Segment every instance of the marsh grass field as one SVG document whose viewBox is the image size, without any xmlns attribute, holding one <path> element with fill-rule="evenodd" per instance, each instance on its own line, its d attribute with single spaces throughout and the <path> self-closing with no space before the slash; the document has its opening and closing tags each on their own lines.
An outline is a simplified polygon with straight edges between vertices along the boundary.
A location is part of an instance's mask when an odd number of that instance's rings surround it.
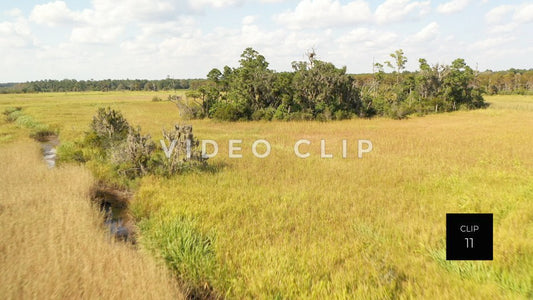
<svg viewBox="0 0 533 300">
<path fill-rule="evenodd" d="M 168 101 L 152 102 L 154 96 L 167 97 L 169 92 L 112 92 L 0 95 L 0 110 L 13 106 L 22 106 L 24 112 L 39 122 L 59 129 L 61 143 L 73 142 L 84 134 L 98 106 L 119 109 L 133 125 L 139 125 L 157 141 L 161 138 L 161 129 L 177 123 L 192 124 L 197 138 L 217 141 L 220 153 L 208 161 L 214 168 L 209 172 L 190 172 L 170 178 L 148 176 L 138 182 L 130 208 L 139 228 L 139 253 L 153 256 L 187 287 L 205 287 L 220 297 L 237 298 L 296 299 L 300 298 L 383 299 L 409 298 L 524 299 L 533 298 L 533 96 L 487 96 L 488 109 L 448 113 L 398 120 L 376 118 L 326 122 L 218 122 L 210 120 L 181 121 L 176 106 Z M 52 195 L 71 191 L 88 172 L 84 167 L 65 164 L 51 171 L 40 165 L 35 143 L 27 139 L 28 130 L 0 119 L 0 150 L 2 165 L 0 220 L 1 294 L 16 295 L 22 289 L 25 295 L 36 295 L 50 291 L 42 285 L 61 285 L 61 281 L 47 281 L 28 272 L 11 273 L 33 262 L 33 268 L 54 269 L 63 262 L 50 263 L 46 257 L 33 261 L 32 252 L 43 255 L 42 249 L 65 243 L 75 248 L 103 239 L 104 235 L 92 233 L 80 240 L 65 234 L 58 242 L 47 235 L 71 213 L 85 215 L 88 209 L 70 208 L 71 202 L 85 201 L 74 196 L 61 207 L 69 207 L 52 222 L 42 222 L 32 214 L 39 214 L 59 205 Z M 494 213 L 494 261 L 446 261 L 446 213 Z M 46 172 L 65 178 L 45 182 L 51 196 L 39 198 L 30 190 L 19 187 L 33 168 L 40 176 L 33 179 L 36 183 L 47 178 Z M 251 146 L 256 139 L 267 139 L 272 146 L 270 157 L 260 159 L 252 155 Z M 298 139 L 308 139 L 312 144 L 304 148 L 312 154 L 306 159 L 297 158 L 292 149 Z M 228 158 L 229 139 L 241 139 L 243 159 Z M 371 140 L 375 149 L 361 159 L 357 158 L 357 139 Z M 19 222 L 29 222 L 23 230 L 40 229 L 26 238 L 40 241 L 41 246 L 23 241 L 17 232 Z M 66 252 L 58 245 L 56 251 L 71 259 L 70 255 L 93 256 L 92 248 L 82 253 Z M 320 139 L 326 140 L 331 159 L 320 158 Z M 80 269 L 91 270 L 96 260 L 78 259 Z M 128 271 L 132 278 L 143 280 L 160 276 Z M 66 289 L 85 284 L 85 276 L 76 276 Z M 341 158 L 343 138 L 348 142 L 348 158 Z M 155 268 L 151 264 L 132 257 L 132 263 Z M 14 245 L 28 256 L 12 251 Z M 26 209 L 12 210 L 17 205 L 24 205 Z M 74 264 L 62 272 L 77 269 Z M 105 276 L 95 270 L 94 277 Z M 117 290 L 125 287 L 117 283 Z"/>
<path fill-rule="evenodd" d="M 95 181 L 88 170 L 80 166 L 69 165 L 51 171 L 43 162 L 39 147 L 35 142 L 27 138 L 22 138 L 14 142 L 0 145 L 1 160 L 0 191 L 0 299 L 137 299 L 170 298 L 185 299 L 176 282 L 165 268 L 148 254 L 137 251 L 130 246 L 112 239 L 102 225 L 102 216 L 95 205 L 88 199 Z"/>
</svg>

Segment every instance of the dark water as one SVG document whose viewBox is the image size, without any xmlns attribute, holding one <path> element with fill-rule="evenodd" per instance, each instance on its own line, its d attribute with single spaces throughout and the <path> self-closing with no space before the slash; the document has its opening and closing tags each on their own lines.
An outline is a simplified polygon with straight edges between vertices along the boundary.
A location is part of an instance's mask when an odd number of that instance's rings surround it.
<svg viewBox="0 0 533 300">
<path fill-rule="evenodd" d="M 135 244 L 135 241 L 132 230 L 132 223 L 129 217 L 127 204 L 129 199 L 121 195 L 119 191 L 117 191 L 106 189 L 98 189 L 95 196 L 95 201 L 100 204 L 100 208 L 105 216 L 105 224 L 109 229 L 110 234 L 120 240 L 130 242 Z"/>
<path fill-rule="evenodd" d="M 130 240 L 130 229 L 126 226 L 125 215 L 125 208 L 120 208 L 114 207 L 108 202 L 102 202 L 100 207 L 105 214 L 105 219 L 104 224 L 109 228 L 110 234 L 114 235 L 118 239 L 126 241 Z"/>
</svg>

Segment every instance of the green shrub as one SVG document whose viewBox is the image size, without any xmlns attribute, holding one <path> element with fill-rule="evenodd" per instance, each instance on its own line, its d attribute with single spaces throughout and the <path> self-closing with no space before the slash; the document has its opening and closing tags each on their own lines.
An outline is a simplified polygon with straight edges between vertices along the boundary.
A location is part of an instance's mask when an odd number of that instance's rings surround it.
<svg viewBox="0 0 533 300">
<path fill-rule="evenodd" d="M 349 119 L 351 117 L 349 112 L 347 111 L 341 110 L 337 110 L 334 114 L 336 120 L 340 120 Z"/>
<path fill-rule="evenodd" d="M 33 128 L 38 124 L 31 116 L 25 115 L 20 115 L 15 121 L 17 125 L 23 128 Z"/>
<path fill-rule="evenodd" d="M 253 120 L 260 120 L 271 121 L 273 118 L 276 111 L 276 109 L 272 107 L 269 107 L 265 108 L 259 109 L 253 112 L 251 118 Z"/>
<path fill-rule="evenodd" d="M 265 114 L 265 111 L 262 109 L 258 109 L 252 113 L 251 119 L 255 121 L 260 120 L 262 120 Z"/>
<path fill-rule="evenodd" d="M 6 117 L 6 120 L 9 122 L 15 122 L 18 117 L 22 116 L 22 107 L 9 107 L 5 109 L 3 113 Z"/>
<path fill-rule="evenodd" d="M 311 113 L 307 112 L 298 111 L 287 115 L 286 118 L 286 120 L 293 121 L 300 121 L 311 120 L 313 119 L 313 115 Z"/>
<path fill-rule="evenodd" d="M 407 118 L 409 114 L 413 112 L 414 111 L 410 106 L 408 103 L 404 102 L 401 103 L 395 102 L 391 104 L 391 105 L 387 110 L 387 116 L 393 119 L 394 119 L 398 120 Z"/>
<path fill-rule="evenodd" d="M 118 177 L 118 182 L 125 181 L 132 181 L 149 174 L 171 176 L 187 170 L 205 166 L 206 159 L 202 157 L 199 148 L 199 141 L 195 139 L 190 125 L 179 126 L 175 125 L 172 131 L 163 130 L 163 134 L 169 146 L 173 140 L 177 142 L 169 158 L 163 155 L 163 150 L 154 143 L 149 135 L 142 135 L 140 127 L 132 128 L 120 112 L 108 108 L 98 110 L 91 125 L 91 130 L 87 132 L 82 140 L 75 145 L 71 144 L 65 146 L 59 159 L 67 161 L 84 161 L 93 166 L 93 169 L 99 172 L 96 177 L 107 182 L 109 178 Z M 187 140 L 191 140 L 191 157 L 185 157 Z M 129 130 L 123 138 L 125 129 Z M 103 124 L 98 124 L 99 120 Z"/>
<path fill-rule="evenodd" d="M 10 113 L 6 116 L 6 120 L 9 122 L 15 122 L 19 117 L 23 115 L 22 111 L 18 110 Z"/>
<path fill-rule="evenodd" d="M 89 134 L 94 134 L 92 141 L 104 148 L 108 148 L 124 141 L 127 137 L 130 129 L 130 125 L 120 112 L 107 107 L 108 108 L 99 108 L 96 115 L 94 116 L 90 126 L 92 132 Z"/>
<path fill-rule="evenodd" d="M 22 107 L 8 107 L 4 110 L 3 114 L 7 116 L 8 115 L 12 113 L 17 111 L 21 111 L 22 109 Z"/>
<path fill-rule="evenodd" d="M 82 162 L 80 163 L 86 162 L 82 149 L 76 143 L 70 142 L 63 142 L 58 146 L 57 150 L 57 154 L 59 159 L 64 162 Z"/>
<path fill-rule="evenodd" d="M 243 105 L 236 103 L 231 103 L 219 102 L 214 105 L 211 109 L 212 114 L 213 118 L 218 120 L 229 121 L 248 120 L 247 108 Z"/>
<path fill-rule="evenodd" d="M 276 111 L 276 109 L 272 107 L 269 107 L 264 110 L 263 120 L 271 121 L 273 118 Z"/>
<path fill-rule="evenodd" d="M 151 218 L 142 220 L 138 225 L 142 233 L 140 241 L 143 245 L 158 257 L 162 258 L 172 271 L 180 280 L 195 298 L 202 299 L 208 298 L 212 292 L 211 283 L 215 281 L 217 277 L 217 265 L 216 256 L 213 244 L 213 238 L 198 231 L 193 221 L 184 217 L 175 218 L 174 217 L 155 216 Z"/>
<path fill-rule="evenodd" d="M 273 115 L 273 119 L 278 120 L 286 120 L 288 117 L 287 107 L 283 104 L 281 105 L 279 105 Z"/>
</svg>

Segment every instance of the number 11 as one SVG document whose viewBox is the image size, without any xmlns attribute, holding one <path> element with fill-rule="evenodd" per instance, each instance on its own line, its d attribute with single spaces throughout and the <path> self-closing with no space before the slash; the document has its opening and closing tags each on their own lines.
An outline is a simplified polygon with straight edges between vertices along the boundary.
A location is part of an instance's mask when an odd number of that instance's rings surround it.
<svg viewBox="0 0 533 300">
<path fill-rule="evenodd" d="M 474 242 L 473 238 L 465 238 L 466 242 L 466 248 L 473 248 L 473 242 Z"/>
</svg>

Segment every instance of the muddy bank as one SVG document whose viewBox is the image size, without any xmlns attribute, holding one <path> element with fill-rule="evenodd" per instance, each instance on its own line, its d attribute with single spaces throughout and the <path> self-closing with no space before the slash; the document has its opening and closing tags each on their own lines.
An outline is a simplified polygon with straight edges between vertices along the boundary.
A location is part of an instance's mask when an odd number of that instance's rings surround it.
<svg viewBox="0 0 533 300">
<path fill-rule="evenodd" d="M 132 193 L 112 188 L 101 186 L 96 186 L 92 199 L 99 205 L 100 209 L 104 214 L 105 219 L 104 223 L 109 229 L 110 234 L 116 237 L 117 239 L 135 244 L 136 243 L 135 234 L 135 228 L 133 220 L 128 209 L 129 202 L 132 197 Z"/>
</svg>

